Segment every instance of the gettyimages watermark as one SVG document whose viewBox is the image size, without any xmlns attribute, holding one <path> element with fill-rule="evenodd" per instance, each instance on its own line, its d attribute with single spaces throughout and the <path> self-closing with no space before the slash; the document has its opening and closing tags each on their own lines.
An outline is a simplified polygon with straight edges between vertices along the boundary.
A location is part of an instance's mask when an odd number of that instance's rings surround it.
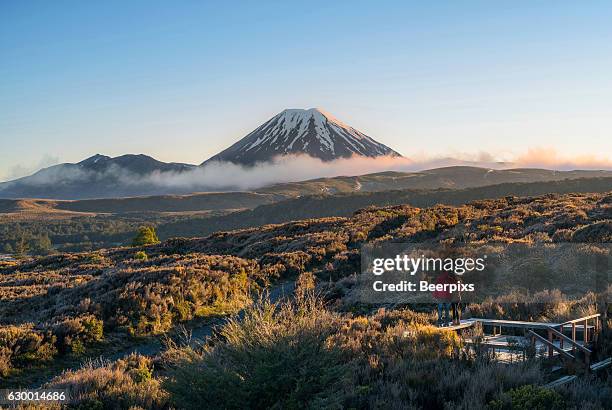
<svg viewBox="0 0 612 410">
<path fill-rule="evenodd" d="M 457 245 L 422 243 L 382 243 L 363 245 L 361 255 L 361 269 L 353 293 L 359 301 L 367 303 L 431 303 L 446 300 L 479 303 L 487 301 L 496 301 L 506 303 L 548 303 L 554 299 L 578 300 L 591 294 L 603 300 L 612 301 L 611 269 L 612 244 L 606 243 L 512 243 L 463 244 Z"/>
</svg>

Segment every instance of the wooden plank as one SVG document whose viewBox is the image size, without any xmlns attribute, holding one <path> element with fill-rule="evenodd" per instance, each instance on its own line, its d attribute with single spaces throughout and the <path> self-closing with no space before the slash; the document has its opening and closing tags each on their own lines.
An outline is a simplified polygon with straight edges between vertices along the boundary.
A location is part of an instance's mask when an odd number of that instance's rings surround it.
<svg viewBox="0 0 612 410">
<path fill-rule="evenodd" d="M 573 342 L 576 342 L 576 327 L 575 323 L 573 323 L 571 324 L 572 328 L 572 338 Z M 575 346 L 573 346 L 573 352 L 575 355 Z M 559 328 L 563 331 L 564 326 L 562 326 Z"/>
<path fill-rule="evenodd" d="M 609 358 L 602 361 L 595 363 L 592 365 L 590 367 L 592 371 L 597 371 L 612 365 L 612 358 Z"/>
<path fill-rule="evenodd" d="M 564 339 L 565 340 L 572 345 L 572 350 L 576 350 L 574 349 L 577 348 L 582 351 L 586 354 L 592 354 L 591 350 L 590 350 L 579 343 L 571 339 L 560 332 L 554 329 L 549 330 L 556 336 L 559 338 L 562 343 Z M 560 343 L 560 347 L 563 348 L 563 345 L 564 344 Z"/>
<path fill-rule="evenodd" d="M 565 357 L 570 359 L 575 360 L 575 357 L 571 354 L 563 349 L 562 349 L 550 342 L 545 338 L 541 336 L 533 331 L 530 330 L 529 333 L 534 337 L 543 343 L 551 349 L 555 350 L 561 355 Z"/>
<path fill-rule="evenodd" d="M 563 326 L 578 322 L 582 322 L 586 320 L 595 318 L 599 318 L 601 315 L 600 313 L 596 313 L 596 314 L 589 315 L 584 317 L 582 317 L 564 322 L 559 325 L 562 326 Z"/>
<path fill-rule="evenodd" d="M 461 320 L 460 324 L 451 326 L 439 327 L 438 328 L 438 329 L 443 330 L 458 330 L 468 328 L 472 326 L 476 323 L 476 321 L 468 320 Z"/>
<path fill-rule="evenodd" d="M 555 388 L 573 381 L 577 379 L 577 376 L 573 375 L 569 376 L 565 376 L 558 379 L 545 385 L 544 386 L 544 387 L 549 388 Z"/>
<path fill-rule="evenodd" d="M 561 325 L 556 323 L 540 322 L 534 322 L 518 321 L 495 319 L 473 318 L 471 320 L 480 322 L 484 325 L 488 325 L 500 327 L 529 328 L 545 329 L 549 327 L 557 327 Z"/>
<path fill-rule="evenodd" d="M 547 330 L 548 330 L 548 340 L 549 344 L 548 347 L 548 352 L 549 358 L 552 358 L 553 356 L 553 348 L 554 346 L 553 341 L 553 337 L 552 328 L 549 327 Z"/>
<path fill-rule="evenodd" d="M 554 328 L 557 328 L 565 330 L 565 329 L 572 328 L 573 325 L 575 327 L 577 331 L 582 332 L 584 331 L 584 326 L 581 324 L 567 324 L 562 326 L 560 325 L 555 326 L 554 324 L 549 325 Z M 588 330 L 592 330 L 596 327 L 592 325 L 588 325 Z"/>
</svg>

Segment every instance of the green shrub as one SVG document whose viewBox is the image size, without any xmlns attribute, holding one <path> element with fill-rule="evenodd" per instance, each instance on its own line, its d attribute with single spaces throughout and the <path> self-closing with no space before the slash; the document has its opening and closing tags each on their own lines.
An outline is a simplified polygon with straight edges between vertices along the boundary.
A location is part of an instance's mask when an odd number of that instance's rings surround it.
<svg viewBox="0 0 612 410">
<path fill-rule="evenodd" d="M 79 356 L 85 353 L 85 346 L 81 339 L 75 339 L 70 345 L 70 347 L 73 354 Z"/>
<path fill-rule="evenodd" d="M 98 319 L 93 316 L 89 316 L 83 319 L 82 324 L 84 329 L 83 336 L 85 340 L 90 342 L 99 341 L 103 340 L 103 321 Z"/>
<path fill-rule="evenodd" d="M 144 261 L 148 260 L 148 255 L 143 251 L 139 251 L 135 253 L 134 258 L 138 260 L 142 260 Z"/>
<path fill-rule="evenodd" d="M 173 403 L 177 408 L 198 409 L 204 402 L 211 408 L 238 409 L 249 408 L 256 409 L 273 408 L 338 407 L 342 396 L 338 393 L 350 377 L 350 366 L 339 349 L 326 343 L 327 338 L 334 330 L 337 323 L 337 317 L 324 310 L 318 302 L 302 300 L 291 306 L 287 304 L 282 306 L 266 303 L 248 309 L 243 320 L 234 318 L 225 325 L 213 347 L 207 347 L 202 354 L 188 348 L 175 355 L 164 386 L 171 394 Z"/>
<path fill-rule="evenodd" d="M 153 374 L 152 370 L 146 367 L 141 367 L 134 369 L 130 370 L 129 374 L 132 379 L 138 384 L 143 383 L 152 379 L 153 378 Z"/>
<path fill-rule="evenodd" d="M 156 244 L 160 242 L 158 238 L 154 227 L 148 226 L 141 226 L 137 234 L 134 238 L 132 242 L 132 246 L 141 246 L 153 244 Z"/>
<path fill-rule="evenodd" d="M 490 405 L 492 409 L 499 410 L 521 410 L 525 409 L 536 410 L 561 409 L 567 408 L 563 399 L 560 394 L 553 390 L 538 386 L 532 385 L 526 385 L 513 389 L 505 393 L 497 400 L 493 401 Z"/>
</svg>

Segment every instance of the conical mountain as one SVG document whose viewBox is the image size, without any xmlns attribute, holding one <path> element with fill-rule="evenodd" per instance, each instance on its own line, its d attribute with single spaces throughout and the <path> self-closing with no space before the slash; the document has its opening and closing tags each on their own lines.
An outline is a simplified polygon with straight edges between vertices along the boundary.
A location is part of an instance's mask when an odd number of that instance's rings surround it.
<svg viewBox="0 0 612 410">
<path fill-rule="evenodd" d="M 305 154 L 326 161 L 354 156 L 368 157 L 389 156 L 401 156 L 397 152 L 354 128 L 342 122 L 323 110 L 315 108 L 309 109 L 286 109 L 272 118 L 231 146 L 205 162 L 216 161 L 224 161 L 247 165 L 273 160 L 275 157 L 294 154 Z"/>
</svg>

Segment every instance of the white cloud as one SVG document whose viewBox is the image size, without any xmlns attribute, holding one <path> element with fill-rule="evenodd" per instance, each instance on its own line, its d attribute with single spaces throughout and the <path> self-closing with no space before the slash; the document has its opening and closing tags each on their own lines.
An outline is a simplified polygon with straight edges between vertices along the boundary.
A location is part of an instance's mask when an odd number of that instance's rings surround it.
<svg viewBox="0 0 612 410">
<path fill-rule="evenodd" d="M 10 180 L 30 175 L 35 172 L 39 170 L 59 163 L 59 158 L 48 154 L 46 154 L 34 165 L 30 164 L 28 165 L 18 164 L 11 167 L 6 175 L 6 179 Z"/>
</svg>

